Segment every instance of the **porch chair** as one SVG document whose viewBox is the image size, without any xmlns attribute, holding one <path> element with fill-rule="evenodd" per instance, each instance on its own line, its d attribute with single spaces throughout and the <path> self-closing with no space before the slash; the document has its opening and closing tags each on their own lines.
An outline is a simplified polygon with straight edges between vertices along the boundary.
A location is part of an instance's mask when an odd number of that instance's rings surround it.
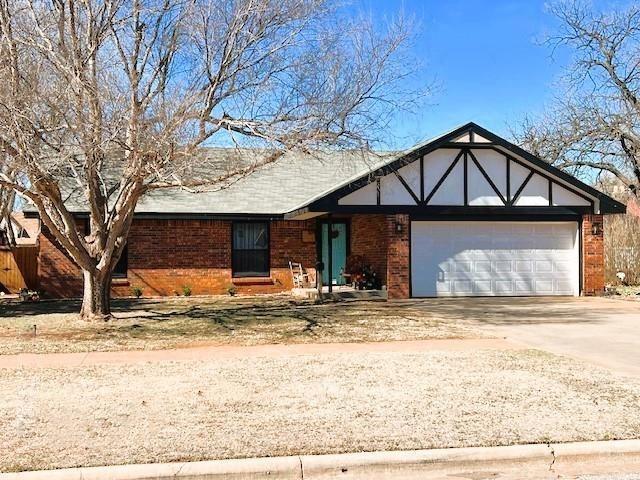
<svg viewBox="0 0 640 480">
<path fill-rule="evenodd" d="M 305 272 L 301 263 L 289 261 L 289 265 L 293 281 L 294 288 L 303 288 L 307 285 L 311 284 L 312 280 L 310 274 Z"/>
</svg>

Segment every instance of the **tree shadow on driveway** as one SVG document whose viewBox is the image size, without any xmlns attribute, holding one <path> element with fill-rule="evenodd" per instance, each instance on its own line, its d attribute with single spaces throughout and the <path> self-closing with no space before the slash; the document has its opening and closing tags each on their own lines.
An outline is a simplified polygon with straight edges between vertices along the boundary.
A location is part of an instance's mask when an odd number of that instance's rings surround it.
<svg viewBox="0 0 640 480">
<path fill-rule="evenodd" d="M 451 320 L 496 326 L 548 324 L 592 324 L 605 323 L 614 317 L 636 316 L 640 322 L 640 304 L 601 298 L 541 297 L 510 297 L 474 298 L 466 297 L 464 298 L 426 299 L 403 302 L 415 309 L 426 311 L 437 316 Z"/>
</svg>

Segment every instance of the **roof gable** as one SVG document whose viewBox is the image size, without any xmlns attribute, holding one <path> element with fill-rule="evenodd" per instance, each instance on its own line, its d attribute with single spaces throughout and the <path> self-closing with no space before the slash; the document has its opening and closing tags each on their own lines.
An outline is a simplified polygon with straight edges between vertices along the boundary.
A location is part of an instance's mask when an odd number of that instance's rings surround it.
<svg viewBox="0 0 640 480">
<path fill-rule="evenodd" d="M 332 191 L 300 207 L 306 211 L 330 211 L 337 205 L 355 205 L 364 199 L 364 205 L 373 205 L 370 197 L 363 199 L 359 191 L 368 185 L 376 184 L 377 197 L 375 205 L 391 205 L 384 197 L 389 183 L 402 184 L 412 201 L 406 201 L 402 204 L 417 207 L 437 204 L 475 206 L 488 204 L 468 202 L 469 186 L 464 185 L 464 200 L 454 199 L 457 191 L 463 188 L 460 184 L 460 171 L 464 170 L 464 181 L 474 176 L 473 188 L 482 183 L 490 185 L 500 203 L 494 198 L 491 202 L 509 207 L 543 205 L 544 200 L 551 207 L 563 205 L 580 206 L 590 205 L 596 213 L 625 213 L 624 205 L 567 173 L 551 165 L 523 149 L 474 123 L 470 122 L 434 139 L 418 145 L 400 155 L 392 161 L 359 178 L 338 186 Z M 428 177 L 422 173 L 426 159 L 445 149 L 459 150 L 460 156 L 455 159 L 441 162 L 439 167 L 436 161 L 429 167 L 441 170 Z M 506 160 L 506 170 L 509 177 L 517 177 L 519 168 L 526 172 L 525 177 L 520 179 L 504 181 L 505 174 L 499 173 L 498 161 L 483 160 L 479 152 L 494 152 Z M 515 201 L 505 200 L 507 183 L 515 183 L 513 191 L 509 193 Z M 440 185 L 424 185 L 430 181 L 436 182 L 436 177 L 442 181 Z M 420 163 L 419 173 L 409 172 L 413 167 L 415 171 Z M 515 172 L 509 172 L 510 165 L 514 165 Z M 540 192 L 546 184 L 548 192 Z M 367 190 L 372 191 L 373 187 L 369 186 Z M 416 183 L 420 183 L 419 192 Z"/>
</svg>

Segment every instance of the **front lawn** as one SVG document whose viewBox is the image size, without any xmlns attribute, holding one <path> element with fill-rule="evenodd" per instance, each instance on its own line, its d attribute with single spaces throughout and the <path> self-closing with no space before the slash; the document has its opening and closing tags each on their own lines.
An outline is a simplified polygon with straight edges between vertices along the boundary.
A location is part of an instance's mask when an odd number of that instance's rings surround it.
<svg viewBox="0 0 640 480">
<path fill-rule="evenodd" d="M 286 294 L 254 297 L 204 297 L 126 300 L 115 300 L 112 305 L 116 319 L 108 323 L 90 324 L 78 320 L 79 303 L 75 301 L 44 302 L 28 304 L 6 303 L 0 305 L 0 354 L 35 352 L 39 353 L 160 349 L 205 345 L 248 345 L 278 343 L 352 342 L 479 337 L 483 335 L 468 326 L 409 305 L 400 306 L 383 302 L 366 301 L 314 304 L 308 301 L 295 300 Z"/>
<path fill-rule="evenodd" d="M 239 457 L 464 446 L 638 438 L 640 434 L 640 382 L 636 379 L 625 379 L 586 364 L 533 350 L 452 352 L 432 351 L 421 353 L 338 353 L 314 355 L 214 359 L 200 362 L 170 362 L 49 369 L 0 369 L 0 470 L 24 470 L 114 464 L 179 461 Z"/>
</svg>

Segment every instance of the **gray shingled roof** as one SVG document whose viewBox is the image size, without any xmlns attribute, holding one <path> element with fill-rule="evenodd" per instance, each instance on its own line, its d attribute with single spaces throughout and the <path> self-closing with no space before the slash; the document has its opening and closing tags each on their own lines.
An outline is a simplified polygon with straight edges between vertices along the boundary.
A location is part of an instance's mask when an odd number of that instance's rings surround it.
<svg viewBox="0 0 640 480">
<path fill-rule="evenodd" d="M 264 167 L 222 190 L 198 192 L 194 193 L 179 189 L 161 190 L 150 193 L 141 199 L 136 209 L 137 213 L 200 213 L 251 214 L 283 214 L 293 210 L 319 195 L 336 187 L 348 180 L 360 177 L 390 161 L 389 156 L 365 155 L 360 152 L 337 152 L 309 155 L 298 153 L 288 153 L 276 163 Z"/>
<path fill-rule="evenodd" d="M 299 153 L 290 151 L 275 163 L 261 168 L 223 189 L 204 187 L 198 191 L 170 188 L 151 191 L 140 200 L 136 208 L 136 213 L 155 214 L 269 214 L 280 215 L 294 210 L 323 194 L 333 190 L 342 185 L 363 176 L 396 158 L 396 153 L 365 153 L 358 151 L 336 152 Z M 229 155 L 234 154 L 234 161 L 249 164 L 265 151 L 247 149 L 239 152 L 233 149 L 210 148 L 199 165 L 194 168 L 195 178 L 203 178 L 221 171 Z M 70 195 L 65 204 L 74 214 L 87 212 L 82 194 L 77 192 Z M 119 175 L 112 173 L 111 177 L 115 180 Z"/>
</svg>

